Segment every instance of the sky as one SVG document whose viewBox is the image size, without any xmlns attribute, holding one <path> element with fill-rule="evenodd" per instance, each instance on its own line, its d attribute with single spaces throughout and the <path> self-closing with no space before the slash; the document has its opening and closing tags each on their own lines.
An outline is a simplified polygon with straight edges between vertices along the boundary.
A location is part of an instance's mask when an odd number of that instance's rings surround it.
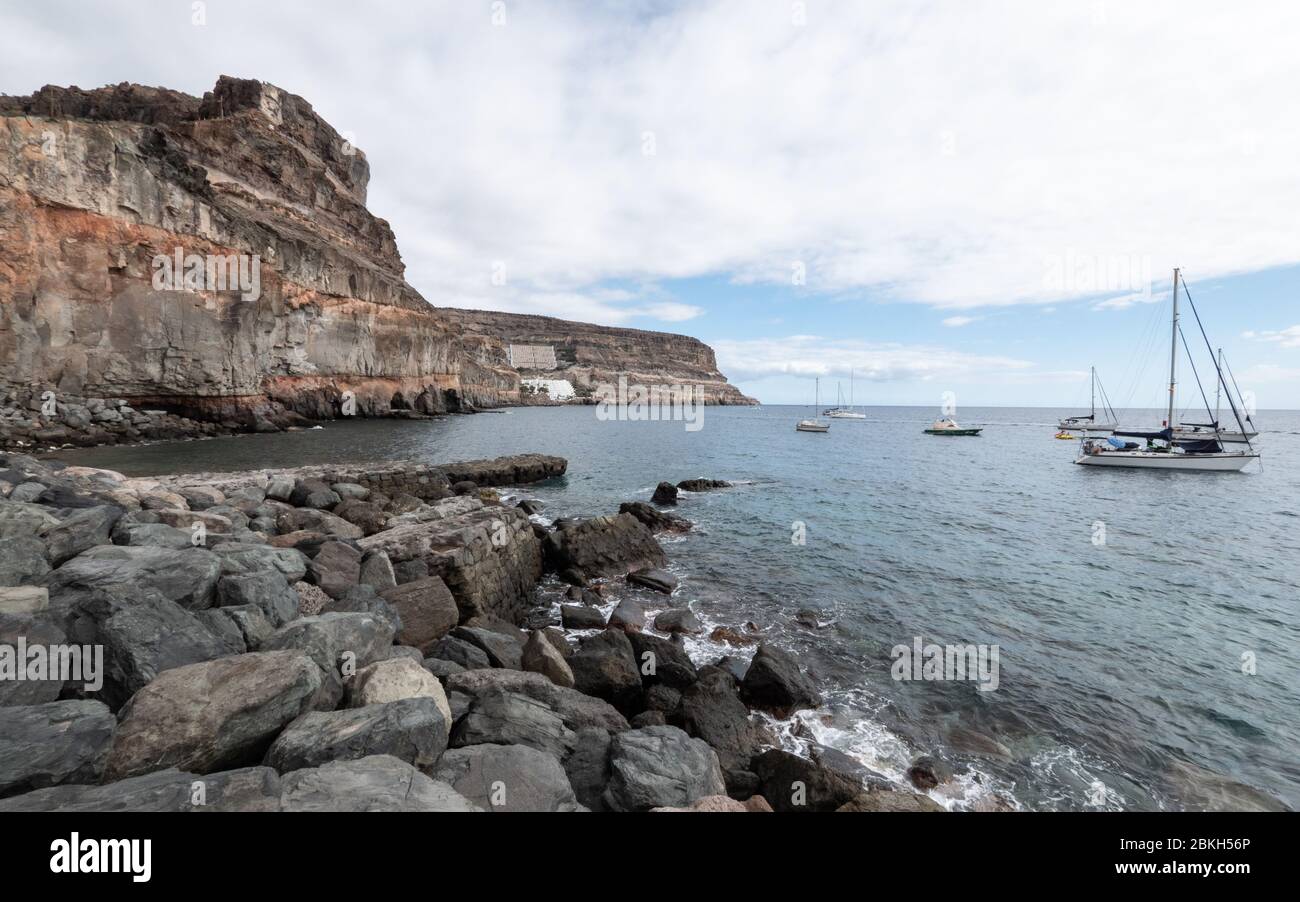
<svg viewBox="0 0 1300 902">
<path fill-rule="evenodd" d="M 938 404 L 947 391 L 968 406 L 1086 404 L 1092 365 L 1117 403 L 1159 407 L 1166 374 L 1171 269 L 1182 267 L 1215 346 L 1223 346 L 1240 384 L 1262 408 L 1300 408 L 1300 26 L 1300 5 L 1256 2 L 980 2 L 725 0 L 561 3 L 536 0 L 257 3 L 238 0 L 41 1 L 0 9 L 0 93 L 28 94 L 45 84 L 93 86 L 129 81 L 203 94 L 221 74 L 265 80 L 301 96 L 367 155 L 372 171 L 368 207 L 393 225 L 410 281 L 432 304 L 525 312 L 693 335 L 712 345 L 730 381 L 767 403 L 811 403 L 815 375 L 827 401 L 840 389 L 861 404 Z"/>
</svg>

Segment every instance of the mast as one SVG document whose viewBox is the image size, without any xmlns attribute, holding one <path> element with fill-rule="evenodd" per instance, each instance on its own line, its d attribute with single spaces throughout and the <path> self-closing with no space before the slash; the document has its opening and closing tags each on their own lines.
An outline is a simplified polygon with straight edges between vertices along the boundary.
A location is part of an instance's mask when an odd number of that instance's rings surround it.
<svg viewBox="0 0 1300 902">
<path fill-rule="evenodd" d="M 1172 431 L 1174 425 L 1174 415 L 1176 399 L 1176 376 L 1178 325 L 1179 316 L 1178 309 L 1178 290 L 1180 271 L 1175 267 L 1173 279 L 1173 307 L 1171 333 L 1170 377 L 1168 411 L 1166 423 L 1166 427 Z"/>
<path fill-rule="evenodd" d="M 1091 383 L 1091 392 L 1090 411 L 1093 424 L 1096 425 L 1096 411 L 1095 407 L 1096 393 L 1096 388 L 1095 365 L 1090 369 Z"/>
</svg>

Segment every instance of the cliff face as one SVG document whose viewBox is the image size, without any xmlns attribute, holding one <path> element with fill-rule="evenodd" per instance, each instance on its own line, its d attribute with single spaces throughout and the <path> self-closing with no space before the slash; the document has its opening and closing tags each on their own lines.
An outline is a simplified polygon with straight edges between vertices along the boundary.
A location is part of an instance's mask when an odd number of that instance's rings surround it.
<svg viewBox="0 0 1300 902">
<path fill-rule="evenodd" d="M 701 385 L 706 404 L 756 404 L 728 382 L 718 368 L 713 350 L 701 341 L 684 335 L 570 322 L 549 317 L 473 310 L 444 310 L 445 315 L 462 327 L 464 333 L 499 339 L 505 344 L 554 349 L 556 369 L 520 367 L 523 376 L 569 380 L 583 397 L 601 383 L 616 384 L 620 376 L 626 376 L 630 383 Z"/>
<path fill-rule="evenodd" d="M 29 97 L 0 97 L 0 389 L 8 414 L 37 407 L 30 395 L 48 390 L 63 399 L 115 398 L 238 428 L 271 428 L 346 412 L 383 416 L 396 408 L 431 413 L 519 401 L 519 373 L 510 366 L 502 330 L 470 328 L 475 318 L 432 307 L 407 283 L 392 229 L 365 209 L 369 168 L 363 152 L 351 146 L 302 99 L 268 84 L 223 77 L 204 98 L 127 84 L 90 91 L 47 87 Z M 235 284 L 240 267 L 257 281 Z"/>
</svg>

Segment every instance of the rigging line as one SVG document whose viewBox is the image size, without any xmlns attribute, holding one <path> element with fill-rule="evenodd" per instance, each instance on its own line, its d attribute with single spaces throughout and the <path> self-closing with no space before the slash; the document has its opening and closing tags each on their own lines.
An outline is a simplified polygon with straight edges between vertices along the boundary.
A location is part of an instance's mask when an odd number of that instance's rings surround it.
<svg viewBox="0 0 1300 902">
<path fill-rule="evenodd" d="M 1233 387 L 1242 403 L 1243 409 L 1245 406 L 1244 397 L 1242 396 L 1230 364 L 1225 357 L 1223 360 L 1224 366 L 1227 368 L 1229 376 L 1232 380 Z M 1246 421 L 1255 425 L 1249 411 L 1246 411 Z"/>
<path fill-rule="evenodd" d="M 1205 405 L 1208 417 L 1213 421 L 1213 415 L 1210 407 L 1193 358 L 1185 336 L 1184 331 L 1180 325 L 1178 329 L 1179 336 L 1187 353 L 1189 364 L 1197 383 L 1199 392 Z M 1190 405 L 1185 409 L 1184 414 L 1191 409 Z M 1171 423 L 1170 425 L 1171 429 L 1175 425 Z M 1218 428 L 1216 423 L 1214 428 Z"/>
<path fill-rule="evenodd" d="M 1126 375 L 1133 375 L 1138 360 L 1145 361 L 1129 383 L 1129 392 L 1124 404 L 1126 409 L 1133 409 L 1133 402 L 1139 386 L 1150 364 L 1154 343 L 1156 339 L 1158 323 L 1163 320 L 1162 311 L 1162 305 L 1157 305 L 1150 316 L 1145 330 L 1125 371 Z"/>
<path fill-rule="evenodd" d="M 1206 333 L 1198 311 L 1187 287 L 1186 281 L 1184 278 L 1183 288 L 1207 348 L 1215 364 L 1217 377 L 1220 385 L 1224 385 L 1223 376 L 1214 355 L 1214 351 Z M 1231 394 L 1227 393 L 1230 406 L 1243 436 L 1247 432 L 1236 403 Z M 1247 439 L 1247 446 L 1251 447 L 1249 440 Z"/>
</svg>

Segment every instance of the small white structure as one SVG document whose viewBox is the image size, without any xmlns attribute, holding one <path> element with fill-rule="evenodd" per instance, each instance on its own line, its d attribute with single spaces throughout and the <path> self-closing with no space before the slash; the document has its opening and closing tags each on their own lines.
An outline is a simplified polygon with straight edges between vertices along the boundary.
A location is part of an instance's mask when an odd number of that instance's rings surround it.
<svg viewBox="0 0 1300 902">
<path fill-rule="evenodd" d="M 554 401 L 566 401 L 575 397 L 576 391 L 569 380 L 539 379 L 522 379 L 521 384 L 532 389 L 532 391 L 546 394 Z"/>
</svg>

